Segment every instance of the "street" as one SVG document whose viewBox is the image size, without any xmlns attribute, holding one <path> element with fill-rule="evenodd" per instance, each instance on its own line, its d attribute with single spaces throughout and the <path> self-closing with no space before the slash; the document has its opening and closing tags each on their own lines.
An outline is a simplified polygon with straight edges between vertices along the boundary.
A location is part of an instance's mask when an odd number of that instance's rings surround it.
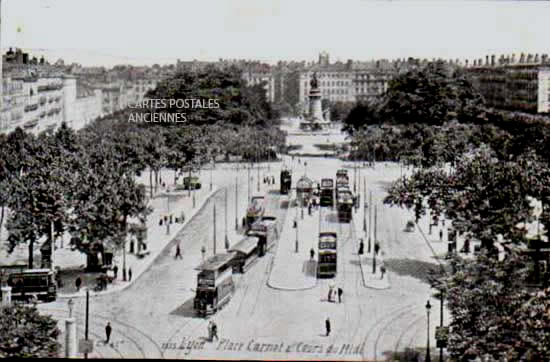
<svg viewBox="0 0 550 362">
<path fill-rule="evenodd" d="M 402 230 L 411 215 L 405 210 L 388 208 L 382 204 L 385 186 L 402 172 L 399 165 L 379 163 L 373 168 L 359 167 L 360 179 L 355 180 L 350 163 L 331 158 L 310 157 L 298 159 L 285 156 L 282 162 L 293 169 L 293 188 L 297 179 L 304 174 L 318 181 L 323 177 L 333 177 L 338 168 L 348 168 L 351 186 L 355 183 L 363 201 L 363 177 L 366 181 L 367 196 L 372 191 L 372 205 L 377 207 L 377 234 L 388 275 L 389 288 L 379 290 L 368 287 L 357 255 L 358 239 L 362 236 L 362 207 L 354 211 L 352 223 L 338 223 L 335 211 L 329 208 L 316 209 L 300 223 L 315 220 L 319 231 L 336 231 L 338 235 L 338 270 L 335 279 L 319 279 L 313 287 L 302 290 L 284 290 L 271 288 L 268 282 L 274 263 L 284 266 L 284 260 L 275 260 L 277 249 L 272 249 L 243 275 L 235 274 L 236 290 L 228 305 L 209 319 L 195 317 L 193 301 L 198 266 L 202 260 L 201 247 L 206 247 L 206 256 L 213 255 L 213 209 L 216 202 L 216 253 L 225 252 L 224 187 L 228 193 L 227 221 L 229 229 L 235 229 L 235 181 L 238 187 L 239 201 L 237 218 L 239 222 L 244 215 L 248 190 L 245 173 L 234 164 L 220 164 L 212 172 L 213 183 L 220 189 L 175 237 L 147 270 L 128 288 L 120 292 L 90 298 L 89 338 L 96 341 L 91 357 L 126 358 L 306 359 L 381 360 L 386 353 L 426 346 L 426 312 L 423 306 L 431 293 L 426 278 L 428 269 L 438 267 L 431 250 L 418 232 L 406 233 Z M 293 218 L 297 211 L 293 206 L 287 207 L 288 196 L 278 194 L 280 163 L 261 164 L 260 175 L 273 175 L 277 181 L 275 185 L 260 184 L 261 193 L 266 193 L 268 201 L 267 211 L 286 225 L 285 218 Z M 61 320 L 68 316 L 67 299 L 58 297 L 57 302 L 39 305 L 39 309 Z M 76 298 L 73 310 L 77 323 L 78 340 L 84 337 L 85 311 L 85 298 Z M 329 302 L 326 297 L 330 285 L 344 289 L 342 303 Z M 208 342 L 207 323 L 213 319 L 218 326 L 219 341 Z M 109 320 L 113 328 L 111 343 L 106 346 L 104 328 Z M 257 194 L 257 169 L 251 171 L 251 194 Z M 431 328 L 432 339 L 439 317 L 438 308 L 433 308 Z M 176 243 L 181 245 L 183 259 L 174 259 Z M 306 261 L 309 257 L 309 248 L 302 247 L 298 255 Z M 331 318 L 332 332 L 326 337 L 325 318 Z M 202 171 L 203 187 L 208 188 L 209 171 Z M 294 238 L 279 240 L 279 245 L 295 242 Z M 317 231 L 307 237 L 315 239 Z M 239 240 L 229 240 L 233 246 Z M 168 172 L 163 178 L 170 180 Z"/>
</svg>

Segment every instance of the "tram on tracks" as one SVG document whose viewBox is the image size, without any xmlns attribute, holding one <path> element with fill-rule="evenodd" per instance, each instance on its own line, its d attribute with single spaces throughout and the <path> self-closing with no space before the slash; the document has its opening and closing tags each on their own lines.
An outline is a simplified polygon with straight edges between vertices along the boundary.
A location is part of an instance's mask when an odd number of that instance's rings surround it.
<svg viewBox="0 0 550 362">
<path fill-rule="evenodd" d="M 350 222 L 352 218 L 352 212 L 354 204 L 354 200 L 353 195 L 349 188 L 342 187 L 337 190 L 337 208 L 338 220 L 344 222 Z"/>
<path fill-rule="evenodd" d="M 273 216 L 264 216 L 252 224 L 247 232 L 247 236 L 254 236 L 258 238 L 258 256 L 263 257 L 268 249 L 274 246 L 276 242 L 279 237 L 279 232 L 278 227 L 277 218 Z"/>
<path fill-rule="evenodd" d="M 255 221 L 259 219 L 264 215 L 265 211 L 265 197 L 261 195 L 257 195 L 252 197 L 249 205 L 247 209 L 246 218 L 246 223 L 249 228 Z"/>
<path fill-rule="evenodd" d="M 317 278 L 326 277 L 332 277 L 336 276 L 337 270 L 337 232 L 319 232 L 318 255 Z"/>
<path fill-rule="evenodd" d="M 234 253 L 233 262 L 233 272 L 244 273 L 249 270 L 252 265 L 258 260 L 259 252 L 258 246 L 260 242 L 258 236 L 247 236 L 239 242 L 228 251 Z"/>
<path fill-rule="evenodd" d="M 283 194 L 288 194 L 290 190 L 291 189 L 292 179 L 291 171 L 287 169 L 282 169 L 280 175 L 280 193 Z"/>
<path fill-rule="evenodd" d="M 55 272 L 49 269 L 28 269 L 8 274 L 7 285 L 12 288 L 11 293 L 12 299 L 26 301 L 33 299 L 50 302 L 51 301 L 55 301 L 57 296 L 57 288 L 55 278 Z"/>
<path fill-rule="evenodd" d="M 321 190 L 320 199 L 320 206 L 328 206 L 332 207 L 334 204 L 334 183 L 333 179 L 329 178 L 325 178 L 321 180 L 321 184 L 320 186 Z"/>
<path fill-rule="evenodd" d="M 194 299 L 194 309 L 199 316 L 207 316 L 215 313 L 230 301 L 235 288 L 233 278 L 233 273 L 234 253 L 229 253 L 225 254 L 217 254 L 209 258 L 199 265 L 198 270 L 196 295 Z"/>
</svg>

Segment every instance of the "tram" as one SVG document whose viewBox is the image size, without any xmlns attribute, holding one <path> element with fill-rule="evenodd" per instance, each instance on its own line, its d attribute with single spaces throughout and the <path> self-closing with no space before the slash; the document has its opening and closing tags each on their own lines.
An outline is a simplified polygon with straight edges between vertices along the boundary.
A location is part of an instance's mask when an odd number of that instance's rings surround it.
<svg viewBox="0 0 550 362">
<path fill-rule="evenodd" d="M 250 204 L 247 209 L 246 220 L 247 226 L 249 226 L 264 215 L 265 209 L 265 197 L 258 195 L 251 198 Z"/>
<path fill-rule="evenodd" d="M 209 258 L 198 267 L 200 271 L 197 277 L 197 284 L 196 295 L 194 299 L 194 309 L 199 316 L 207 316 L 215 313 L 230 301 L 235 288 L 233 278 L 233 266 L 235 253 L 228 253 L 226 254 L 217 254 Z"/>
<path fill-rule="evenodd" d="M 253 236 L 258 237 L 258 254 L 260 257 L 264 256 L 266 251 L 273 247 L 279 236 L 278 226 L 276 217 L 272 216 L 264 216 L 259 220 L 258 220 L 252 224 L 250 228 L 247 232 L 247 236 Z"/>
<path fill-rule="evenodd" d="M 350 222 L 352 218 L 352 212 L 354 204 L 354 200 L 353 195 L 349 189 L 345 188 L 339 188 L 337 191 L 337 208 L 338 220 L 345 222 Z"/>
<path fill-rule="evenodd" d="M 233 272 L 244 273 L 249 270 L 252 265 L 258 260 L 259 253 L 258 248 L 260 241 L 258 236 L 247 236 L 239 242 L 228 250 L 234 253 L 233 264 Z"/>
<path fill-rule="evenodd" d="M 321 180 L 321 189 L 320 202 L 320 206 L 328 206 L 332 207 L 334 204 L 334 183 L 333 179 L 327 178 L 325 178 Z"/>
<path fill-rule="evenodd" d="M 285 169 L 281 171 L 280 176 L 280 193 L 283 194 L 288 194 L 291 188 L 291 184 L 292 180 L 291 171 L 287 169 Z"/>
<path fill-rule="evenodd" d="M 23 300 L 25 301 L 34 298 L 45 301 L 55 301 L 57 296 L 57 289 L 55 279 L 55 272 L 49 269 L 28 269 L 22 271 L 10 274 L 7 279 L 7 285 L 12 287 L 11 295 L 14 300 Z"/>
<path fill-rule="evenodd" d="M 337 232 L 320 232 L 319 235 L 318 254 L 318 258 L 317 277 L 334 277 L 337 272 Z"/>
</svg>

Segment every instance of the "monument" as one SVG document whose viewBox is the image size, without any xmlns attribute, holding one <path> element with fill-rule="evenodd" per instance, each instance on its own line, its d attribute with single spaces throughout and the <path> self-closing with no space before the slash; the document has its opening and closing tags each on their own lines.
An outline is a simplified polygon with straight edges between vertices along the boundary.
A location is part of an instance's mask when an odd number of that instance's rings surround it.
<svg viewBox="0 0 550 362">
<path fill-rule="evenodd" d="M 317 76 L 315 71 L 312 78 L 310 82 L 309 103 L 309 111 L 305 118 L 305 120 L 300 123 L 300 128 L 307 130 L 320 130 L 328 127 L 329 122 L 324 119 L 323 114 L 321 98 L 321 90 L 320 92 Z"/>
<path fill-rule="evenodd" d="M 311 88 L 309 94 L 309 114 L 310 122 L 324 122 L 322 111 L 321 98 L 321 92 L 318 86 L 318 80 L 315 72 L 310 82 Z"/>
</svg>

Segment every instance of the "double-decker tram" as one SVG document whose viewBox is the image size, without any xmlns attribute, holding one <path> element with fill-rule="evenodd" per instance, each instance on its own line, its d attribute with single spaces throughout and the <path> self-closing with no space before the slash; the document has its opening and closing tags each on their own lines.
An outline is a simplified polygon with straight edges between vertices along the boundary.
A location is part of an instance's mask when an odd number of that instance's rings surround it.
<svg viewBox="0 0 550 362">
<path fill-rule="evenodd" d="M 292 178 L 291 171 L 287 169 L 282 169 L 280 175 L 280 193 L 283 194 L 288 194 L 291 188 Z"/>
<path fill-rule="evenodd" d="M 354 200 L 353 195 L 350 190 L 346 187 L 342 187 L 337 190 L 337 208 L 338 220 L 344 222 L 350 222 L 352 218 L 352 212 L 354 204 Z"/>
<path fill-rule="evenodd" d="M 225 304 L 229 302 L 234 291 L 233 271 L 234 255 L 232 252 L 227 254 L 217 254 L 204 261 L 198 268 L 200 271 L 197 277 L 197 284 L 196 295 L 194 299 L 194 308 L 199 316 L 204 316 L 211 315 L 222 308 Z"/>
<path fill-rule="evenodd" d="M 325 178 L 321 180 L 321 184 L 320 186 L 321 190 L 320 199 L 320 206 L 328 206 L 332 207 L 334 204 L 334 183 L 332 179 L 328 178 Z"/>
<path fill-rule="evenodd" d="M 334 277 L 337 272 L 337 232 L 319 232 L 318 258 L 317 277 Z"/>
</svg>

